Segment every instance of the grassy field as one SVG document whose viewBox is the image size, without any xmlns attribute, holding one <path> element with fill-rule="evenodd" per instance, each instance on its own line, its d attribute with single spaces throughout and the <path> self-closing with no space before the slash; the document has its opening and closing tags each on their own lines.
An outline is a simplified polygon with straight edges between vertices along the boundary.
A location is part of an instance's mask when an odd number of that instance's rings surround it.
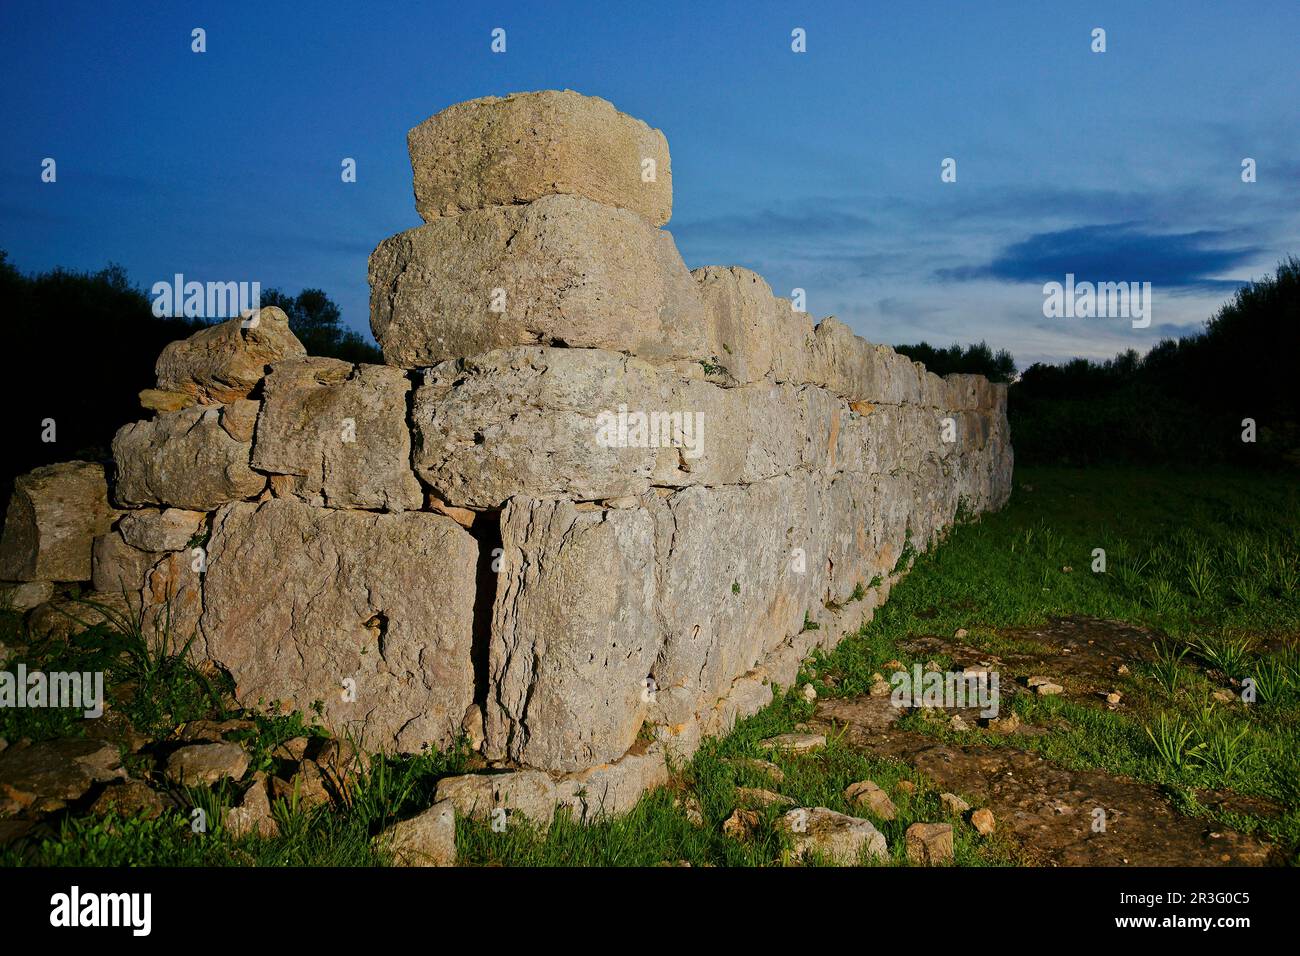
<svg viewBox="0 0 1300 956">
<path fill-rule="evenodd" d="M 1166 635 L 1158 655 L 1121 678 L 1126 707 L 1119 712 L 1062 698 L 1015 696 L 1014 711 L 1048 732 L 1014 741 L 1065 767 L 1096 769 L 1158 784 L 1182 813 L 1212 818 L 1233 829 L 1264 834 L 1294 863 L 1300 836 L 1300 495 L 1294 476 L 1098 469 L 1022 469 L 1007 509 L 955 528 L 945 543 L 920 557 L 871 624 L 829 654 L 809 661 L 799 682 L 811 681 L 822 698 L 864 694 L 888 661 L 913 662 L 900 643 L 918 635 L 947 635 L 966 627 L 969 641 L 995 652 L 1009 630 L 1038 625 L 1057 615 L 1085 615 L 1140 624 Z M 811 716 L 814 706 L 792 690 L 723 739 L 709 741 L 667 788 L 648 794 L 630 814 L 586 827 L 560 816 L 545 832 L 514 823 L 502 833 L 464 819 L 457 824 L 461 862 L 473 865 L 781 865 L 789 849 L 775 822 L 781 811 L 766 809 L 752 840 L 740 841 L 723 834 L 721 824 L 737 806 L 737 786 L 775 788 L 801 805 L 849 811 L 841 792 L 849 783 L 869 777 L 893 793 L 896 781 L 910 779 L 916 792 L 899 800 L 897 819 L 878 823 L 898 864 L 904 864 L 902 835 L 911 822 L 943 819 L 938 793 L 906 764 L 862 752 L 835 739 L 814 755 L 773 757 L 758 748 L 762 738 L 791 730 Z M 471 755 L 463 751 L 399 759 L 377 757 L 357 777 L 343 806 L 305 811 L 279 804 L 280 837 L 231 839 L 219 827 L 204 835 L 191 834 L 187 812 L 173 811 L 154 821 L 68 817 L 59 833 L 33 844 L 0 849 L 0 864 L 150 865 L 368 865 L 384 862 L 369 840 L 385 823 L 428 806 L 438 776 L 463 771 Z M 187 720 L 214 714 L 223 695 L 177 655 L 147 654 L 138 642 L 99 626 L 67 645 L 33 649 L 28 665 L 106 667 L 111 685 L 126 689 L 118 708 L 137 729 L 158 739 Z M 83 733 L 84 723 L 56 712 L 0 711 L 0 737 L 37 739 Z M 1014 865 L 1022 857 L 1006 837 L 981 838 L 967 825 L 956 826 L 957 865 Z M 311 720 L 260 717 L 248 740 L 255 766 L 272 769 L 275 744 L 304 732 Z M 1207 789 L 1253 798 L 1281 812 L 1214 809 L 1198 801 Z M 204 790 L 177 794 L 185 806 L 202 806 L 213 820 L 236 793 Z M 786 774 L 781 785 L 729 760 L 738 757 L 771 758 Z M 912 715 L 903 726 L 942 738 L 953 733 L 945 724 Z M 1214 690 L 1253 688 L 1254 703 L 1216 701 Z M 1004 746 L 1007 739 L 976 730 L 963 739 Z M 704 825 L 688 820 L 689 797 L 699 801 Z M 1105 572 L 1094 572 L 1098 548 L 1105 551 Z"/>
</svg>

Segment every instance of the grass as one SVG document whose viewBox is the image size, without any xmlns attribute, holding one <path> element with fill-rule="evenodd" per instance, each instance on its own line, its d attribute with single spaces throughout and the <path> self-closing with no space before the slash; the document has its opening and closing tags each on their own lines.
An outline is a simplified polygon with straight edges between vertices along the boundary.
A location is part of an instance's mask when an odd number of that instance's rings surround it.
<svg viewBox="0 0 1300 956">
<path fill-rule="evenodd" d="M 1070 769 L 1097 769 L 1160 785 L 1180 811 L 1268 836 L 1293 860 L 1300 842 L 1300 598 L 1300 492 L 1287 476 L 1098 469 L 1022 469 L 1009 507 L 955 527 L 943 544 L 917 553 L 911 541 L 899 563 L 914 565 L 869 625 L 828 655 L 815 655 L 797 682 L 812 681 L 821 697 L 864 694 L 890 661 L 914 664 L 902 646 L 909 637 L 968 629 L 967 642 L 995 653 L 1035 651 L 1033 641 L 1003 632 L 1040 625 L 1055 615 L 1084 615 L 1148 626 L 1164 636 L 1152 661 L 1115 680 L 1125 704 L 1119 711 L 1063 697 L 1016 696 L 1011 706 L 1021 719 L 1047 730 L 1042 736 L 1007 738 L 976 729 L 957 738 L 945 723 L 908 716 L 906 728 L 937 737 L 1025 748 Z M 776 825 L 779 809 L 764 810 L 753 840 L 738 841 L 723 834 L 720 825 L 738 805 L 737 786 L 775 789 L 803 805 L 849 811 L 841 792 L 850 783 L 869 777 L 885 788 L 899 809 L 895 821 L 874 821 L 889 840 L 893 864 L 903 864 L 903 834 L 910 822 L 946 819 L 936 792 L 906 764 L 874 756 L 833 739 L 823 751 L 801 756 L 764 754 L 759 740 L 795 729 L 814 707 L 789 691 L 722 739 L 708 741 L 667 787 L 646 795 L 630 814 L 585 826 L 561 813 L 547 829 L 513 823 L 502 833 L 468 820 L 457 821 L 460 861 L 473 865 L 657 865 L 772 866 L 789 862 L 789 842 Z M 201 836 L 191 832 L 187 808 L 154 821 L 69 817 L 60 834 L 26 849 L 0 849 L 0 862 L 93 865 L 372 865 L 385 862 L 370 840 L 384 824 L 427 806 L 439 776 L 464 771 L 469 755 L 460 749 L 405 758 L 376 757 L 348 790 L 342 806 L 308 811 L 282 805 L 280 837 L 232 839 L 218 827 Z M 65 646 L 33 650 L 90 670 L 87 661 L 102 662 L 130 720 L 158 735 L 191 718 L 225 713 L 224 694 L 174 652 L 143 657 L 136 637 L 100 625 Z M 256 767 L 270 769 L 275 745 L 290 737 L 322 732 L 300 716 L 258 718 L 248 741 Z M 954 820 L 957 865 L 1014 865 L 1021 856 L 1003 836 L 986 839 Z M 79 732 L 80 721 L 51 712 L 0 712 L 0 736 L 41 738 Z M 1205 790 L 1261 798 L 1281 808 L 1279 815 L 1210 808 L 1199 797 Z M 786 773 L 779 786 L 755 770 L 728 762 L 737 756 L 771 759 Z M 190 796 L 216 814 L 235 793 Z M 697 827 L 686 817 L 685 797 L 698 799 L 705 825 Z M 916 787 L 910 796 L 897 785 L 906 779 Z"/>
</svg>

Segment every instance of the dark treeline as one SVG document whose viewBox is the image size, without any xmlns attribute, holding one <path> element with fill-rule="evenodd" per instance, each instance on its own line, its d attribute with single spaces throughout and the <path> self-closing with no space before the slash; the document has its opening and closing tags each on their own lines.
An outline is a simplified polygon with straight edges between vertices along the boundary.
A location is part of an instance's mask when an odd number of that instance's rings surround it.
<svg viewBox="0 0 1300 956">
<path fill-rule="evenodd" d="M 933 373 L 942 376 L 955 373 L 982 374 L 992 381 L 1009 382 L 1015 377 L 1016 365 L 1010 352 L 1002 349 L 995 354 L 986 343 L 982 341 L 977 344 L 964 347 L 955 343 L 947 348 L 936 348 L 924 342 L 914 345 L 895 345 L 895 351 L 923 364 Z"/>
<path fill-rule="evenodd" d="M 1300 260 L 1290 256 L 1272 276 L 1241 288 L 1196 335 L 1161 342 L 1143 356 L 1132 350 L 1102 363 L 1079 359 L 1060 365 L 1032 364 L 1009 390 L 1009 416 L 1017 463 L 1224 463 L 1300 467 L 1300 384 L 1296 383 L 1300 353 Z M 1243 442 L 1244 419 L 1255 421 L 1255 443 Z"/>
<path fill-rule="evenodd" d="M 93 274 L 58 269 L 28 276 L 20 272 L 0 249 L 0 314 L 3 318 L 9 364 L 0 383 L 0 396 L 7 411 L 7 459 L 0 478 L 0 502 L 6 502 L 13 477 L 39 465 L 74 459 L 106 460 L 113 435 L 121 425 L 149 416 L 138 404 L 138 392 L 154 385 L 154 363 L 165 344 L 188 335 L 205 324 L 202 320 L 155 317 L 149 296 L 130 282 L 123 268 L 113 265 Z M 341 327 L 339 309 L 322 291 L 308 289 L 293 297 L 271 289 L 261 295 L 262 305 L 278 305 L 289 314 L 291 326 L 310 354 L 335 356 L 350 361 L 382 361 L 379 351 L 356 333 Z M 43 442 L 44 421 L 54 420 L 55 442 Z"/>
</svg>

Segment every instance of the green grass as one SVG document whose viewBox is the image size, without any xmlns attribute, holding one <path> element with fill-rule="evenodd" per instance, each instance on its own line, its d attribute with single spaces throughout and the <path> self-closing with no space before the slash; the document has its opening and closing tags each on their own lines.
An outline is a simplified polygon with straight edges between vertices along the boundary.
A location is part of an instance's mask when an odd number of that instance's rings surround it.
<svg viewBox="0 0 1300 956">
<path fill-rule="evenodd" d="M 1001 512 L 958 525 L 943 544 L 920 553 L 907 546 L 912 568 L 868 626 L 828 655 L 816 655 L 798 681 L 811 680 L 821 697 L 863 694 L 889 661 L 915 662 L 901 649 L 906 638 L 969 629 L 966 642 L 996 653 L 1040 650 L 1031 641 L 1002 632 L 1039 625 L 1055 615 L 1086 615 L 1148 626 L 1166 636 L 1154 660 L 1115 680 L 1125 705 L 1118 711 L 1068 698 L 1017 696 L 1012 708 L 1023 720 L 1048 730 L 1042 736 L 1007 738 L 979 730 L 957 736 L 944 723 L 908 716 L 904 727 L 941 738 L 1028 748 L 1070 769 L 1099 769 L 1160 785 L 1181 812 L 1209 817 L 1234 828 L 1265 833 L 1293 858 L 1300 840 L 1300 634 L 1300 492 L 1288 476 L 1099 469 L 1021 469 L 1012 503 Z M 910 822 L 946 819 L 935 791 L 904 763 L 872 756 L 837 740 L 810 756 L 773 756 L 758 749 L 761 738 L 793 730 L 814 708 L 795 693 L 785 693 L 725 738 L 708 741 L 666 788 L 646 795 L 628 815 L 591 825 L 577 824 L 562 812 L 547 829 L 513 822 L 503 833 L 466 819 L 457 822 L 461 862 L 482 865 L 660 865 L 769 866 L 788 862 L 788 842 L 776 825 L 780 810 L 766 810 L 752 841 L 723 836 L 720 825 L 737 806 L 737 786 L 776 789 L 800 804 L 847 811 L 841 792 L 850 783 L 869 777 L 886 789 L 898 808 L 897 820 L 875 821 L 889 841 L 894 864 L 903 864 L 903 834 Z M 460 750 L 399 760 L 378 757 L 350 791 L 343 807 L 304 812 L 281 806 L 281 837 L 232 840 L 220 829 L 193 835 L 186 810 L 152 821 L 69 819 L 60 835 L 28 850 L 0 849 L 0 864 L 370 865 L 384 862 L 369 840 L 385 823 L 427 806 L 439 775 L 464 771 L 468 754 Z M 134 687 L 121 706 L 153 734 L 192 718 L 222 712 L 222 694 L 175 654 L 141 658 L 139 647 L 101 627 L 45 654 L 103 662 L 114 686 Z M 954 820 L 957 865 L 1011 865 L 1021 857 L 1004 836 L 983 840 L 964 822 Z M 322 732 L 300 716 L 260 718 L 248 741 L 258 767 L 273 767 L 271 750 L 288 737 Z M 0 736 L 36 738 L 78 732 L 77 721 L 49 712 L 0 712 Z M 1281 805 L 1280 817 L 1209 809 L 1196 798 L 1198 790 L 1228 790 Z M 726 759 L 745 756 L 772 759 L 787 775 L 779 785 Z M 1255 703 L 1217 701 L 1216 689 L 1255 690 Z M 693 826 L 680 802 L 686 795 L 699 799 L 705 825 Z M 236 795 L 224 792 L 192 798 L 216 807 Z M 910 797 L 897 788 L 902 779 L 916 784 Z"/>
</svg>

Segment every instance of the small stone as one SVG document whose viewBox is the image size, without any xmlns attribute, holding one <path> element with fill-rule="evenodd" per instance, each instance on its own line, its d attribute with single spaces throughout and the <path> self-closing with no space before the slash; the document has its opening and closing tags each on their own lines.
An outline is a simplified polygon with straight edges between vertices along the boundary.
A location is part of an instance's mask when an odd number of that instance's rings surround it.
<svg viewBox="0 0 1300 956">
<path fill-rule="evenodd" d="M 766 749 L 775 750 L 790 753 L 805 753 L 814 751 L 826 747 L 826 738 L 823 734 L 803 733 L 787 733 L 768 738 L 760 742 L 760 746 Z"/>
<path fill-rule="evenodd" d="M 852 806 L 868 809 L 871 813 L 885 820 L 894 820 L 896 813 L 896 809 L 892 801 L 883 789 L 870 779 L 850 784 L 844 791 L 844 799 Z"/>
<path fill-rule="evenodd" d="M 1121 664 L 1117 669 L 1117 674 L 1122 676 L 1123 675 L 1127 675 L 1131 672 L 1127 665 Z"/>
<path fill-rule="evenodd" d="M 226 812 L 224 823 L 226 829 L 235 839 L 252 834 L 267 838 L 278 836 L 279 828 L 275 820 L 268 795 L 267 777 L 263 772 L 254 773 L 252 782 L 241 799 L 240 803 Z"/>
<path fill-rule="evenodd" d="M 162 797 L 142 781 L 131 779 L 119 784 L 110 785 L 104 790 L 90 807 L 91 814 L 102 816 L 113 812 L 125 817 L 141 816 L 146 819 L 154 819 L 162 813 L 165 807 Z"/>
<path fill-rule="evenodd" d="M 471 751 L 477 752 L 482 749 L 485 739 L 483 709 L 478 704 L 472 704 L 467 710 L 461 725 Z"/>
<path fill-rule="evenodd" d="M 930 673 L 936 673 L 941 671 L 939 664 L 932 660 L 926 663 L 924 667 L 925 672 Z"/>
<path fill-rule="evenodd" d="M 976 810 L 971 814 L 970 823 L 981 836 L 989 836 L 994 832 L 996 824 L 993 813 L 988 808 L 981 808 Z"/>
<path fill-rule="evenodd" d="M 139 391 L 138 396 L 141 407 L 151 411 L 166 412 L 177 411 L 197 404 L 197 398 L 187 392 L 171 391 L 149 388 Z"/>
<path fill-rule="evenodd" d="M 941 801 L 947 811 L 953 814 L 960 815 L 971 809 L 970 805 L 960 797 L 950 792 L 945 792 L 940 795 Z"/>
<path fill-rule="evenodd" d="M 255 721 L 239 718 L 234 718 L 222 721 L 201 719 L 188 722 L 180 730 L 178 736 L 180 740 L 188 742 L 218 742 L 224 740 L 228 734 L 255 730 L 256 726 Z"/>
<path fill-rule="evenodd" d="M 1062 573 L 1072 573 L 1073 570 L 1071 566 L 1063 566 L 1061 569 Z"/>
<path fill-rule="evenodd" d="M 963 732 L 969 730 L 969 727 L 960 714 L 954 714 L 949 721 L 950 729 L 957 732 Z"/>
<path fill-rule="evenodd" d="M 108 532 L 117 515 L 108 503 L 105 473 L 102 465 L 84 461 L 74 461 L 40 467 L 14 478 L 13 488 L 0 537 L 0 578 L 13 582 L 54 581 L 74 582 L 90 580 L 93 538 Z"/>
<path fill-rule="evenodd" d="M 968 635 L 969 631 L 965 628 L 958 628 L 954 633 L 954 638 L 960 640 L 965 639 Z"/>
<path fill-rule="evenodd" d="M 143 551 L 152 552 L 177 551 L 184 550 L 199 532 L 206 517 L 204 512 L 171 508 L 161 509 L 142 509 L 128 512 L 120 521 L 117 529 L 126 543 Z"/>
<path fill-rule="evenodd" d="M 1013 712 L 1005 717 L 995 718 L 988 721 L 987 728 L 990 732 L 1001 734 L 1010 734 L 1015 732 L 1020 726 L 1020 720 L 1017 714 Z"/>
<path fill-rule="evenodd" d="M 331 779 L 337 782 L 345 781 L 357 775 L 369 765 L 351 741 L 345 738 L 327 740 L 316 754 L 315 762 Z"/>
<path fill-rule="evenodd" d="M 693 826 L 699 828 L 704 826 L 705 820 L 701 803 L 694 795 L 689 794 L 674 799 L 674 806 L 681 809 L 688 822 Z"/>
<path fill-rule="evenodd" d="M 1035 687 L 1036 693 L 1040 696 L 1054 696 L 1063 693 L 1063 688 L 1060 684 L 1049 682 L 1039 684 Z"/>
<path fill-rule="evenodd" d="M 1118 692 L 1112 692 L 1106 695 L 1106 702 L 1111 705 L 1118 705 L 1122 698 L 1121 694 Z"/>
<path fill-rule="evenodd" d="M 189 786 L 210 785 L 224 778 L 239 780 L 248 769 L 249 761 L 248 755 L 239 744 L 230 742 L 217 742 L 190 745 L 181 747 L 168 758 L 165 771 L 166 777 L 176 783 Z"/>
<path fill-rule="evenodd" d="M 321 769 L 316 763 L 310 760 L 304 760 L 299 765 L 298 772 L 288 781 L 277 777 L 270 780 L 271 799 L 287 801 L 291 806 L 309 809 L 329 803 L 330 798 Z"/>
<path fill-rule="evenodd" d="M 86 739 L 65 738 L 32 744 L 29 740 L 20 739 L 0 753 L 0 817 L 26 810 L 36 813 L 53 812 L 84 796 L 94 784 L 126 779 L 126 772 L 120 765 L 119 748 L 114 744 Z"/>
<path fill-rule="evenodd" d="M 394 865 L 405 867 L 429 867 L 454 866 L 456 861 L 455 824 L 455 809 L 451 800 L 442 800 L 415 817 L 396 823 L 382 831 L 374 840 L 375 847 L 391 852 Z"/>
<path fill-rule="evenodd" d="M 288 760 L 296 762 L 303 760 L 310 743 L 310 738 L 303 736 L 298 736 L 285 741 L 275 747 L 272 752 L 272 756 L 279 759 Z"/>
<path fill-rule="evenodd" d="M 761 818 L 757 811 L 742 809 L 737 809 L 725 820 L 722 826 L 722 831 L 725 835 L 737 840 L 743 841 L 748 839 L 758 827 Z"/>
<path fill-rule="evenodd" d="M 802 859 L 811 853 L 836 866 L 856 866 L 864 856 L 875 859 L 885 859 L 888 855 L 887 841 L 882 833 L 868 820 L 839 813 L 823 807 L 799 808 L 787 812 L 781 819 L 779 826 L 792 838 L 794 858 Z"/>
<path fill-rule="evenodd" d="M 426 498 L 426 504 L 429 509 L 450 517 L 463 527 L 467 529 L 471 528 L 477 516 L 477 512 L 469 509 L 452 506 L 435 495 L 429 494 Z"/>
<path fill-rule="evenodd" d="M 869 696 L 874 698 L 889 697 L 892 692 L 892 685 L 882 679 L 872 683 L 869 692 Z"/>
<path fill-rule="evenodd" d="M 908 828 L 905 835 L 906 854 L 910 862 L 917 865 L 939 865 L 953 860 L 953 832 L 950 824 L 942 823 L 915 823 Z"/>
<path fill-rule="evenodd" d="M 802 688 L 801 691 L 804 700 L 811 702 L 817 700 L 817 692 L 812 683 L 805 683 Z"/>
<path fill-rule="evenodd" d="M 749 805 L 756 805 L 760 807 L 779 806 L 791 806 L 796 803 L 793 799 L 781 794 L 766 789 L 741 787 L 736 790 L 738 803 Z"/>
<path fill-rule="evenodd" d="M 1233 690 L 1229 689 L 1217 689 L 1212 692 L 1212 697 L 1219 702 L 1230 703 L 1237 700 L 1237 696 Z"/>
<path fill-rule="evenodd" d="M 910 796 L 914 794 L 916 790 L 916 786 L 912 781 L 906 780 L 900 780 L 897 785 L 898 790 Z"/>
</svg>

